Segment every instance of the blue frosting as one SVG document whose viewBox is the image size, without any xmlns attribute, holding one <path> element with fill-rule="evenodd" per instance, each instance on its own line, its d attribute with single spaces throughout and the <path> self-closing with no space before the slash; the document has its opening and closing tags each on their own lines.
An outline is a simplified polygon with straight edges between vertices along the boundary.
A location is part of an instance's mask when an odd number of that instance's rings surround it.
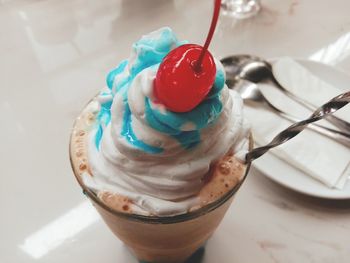
<svg viewBox="0 0 350 263">
<path fill-rule="evenodd" d="M 128 61 L 127 60 L 123 60 L 119 65 L 108 74 L 106 79 L 107 87 L 111 90 L 112 90 L 114 82 L 114 80 L 117 75 L 122 73 L 127 65 Z"/>
<path fill-rule="evenodd" d="M 133 49 L 137 56 L 136 60 L 130 68 L 130 75 L 134 76 L 144 69 L 153 65 L 160 63 L 167 54 L 175 47 L 181 45 L 174 34 L 170 28 L 163 28 L 161 32 L 160 31 L 160 36 L 156 38 L 151 36 L 152 34 L 144 36 L 137 42 L 133 44 Z"/>
<path fill-rule="evenodd" d="M 163 152 L 162 148 L 152 146 L 145 143 L 137 138 L 133 131 L 131 124 L 131 112 L 129 107 L 126 103 L 123 120 L 123 125 L 121 135 L 125 137 L 129 143 L 136 147 L 137 148 L 144 150 L 145 152 L 152 153 L 154 154 Z"/>
<path fill-rule="evenodd" d="M 102 103 L 101 106 L 100 111 L 98 114 L 97 119 L 99 124 L 97 132 L 95 138 L 95 143 L 97 148 L 99 149 L 100 143 L 103 133 L 103 127 L 106 127 L 109 123 L 111 119 L 111 111 L 110 111 L 112 103 L 112 100 L 106 100 L 106 102 Z M 99 93 L 101 97 L 106 96 L 110 96 L 110 93 L 106 92 Z"/>
<path fill-rule="evenodd" d="M 109 73 L 106 80 L 109 91 L 101 93 L 100 96 L 111 96 L 112 99 L 116 93 L 121 93 L 123 97 L 124 109 L 123 123 L 121 134 L 128 142 L 136 148 L 148 153 L 155 154 L 161 153 L 164 149 L 149 145 L 138 139 L 132 128 L 132 121 L 130 109 L 128 102 L 127 93 L 129 86 L 138 73 L 144 69 L 150 67 L 156 67 L 172 49 L 181 45 L 186 42 L 179 42 L 170 28 L 162 28 L 155 37 L 152 33 L 143 37 L 133 45 L 133 52 L 137 55 L 132 65 L 129 65 L 127 60 L 122 61 L 118 66 Z M 225 80 L 224 74 L 221 70 L 217 70 L 215 81 L 211 90 L 204 101 L 201 102 L 196 108 L 189 112 L 179 113 L 168 111 L 161 111 L 156 108 L 152 108 L 152 104 L 149 98 L 145 97 L 145 117 L 150 127 L 162 133 L 167 134 L 177 140 L 186 150 L 196 146 L 200 141 L 200 131 L 204 128 L 214 123 L 222 112 L 223 106 L 220 99 L 220 93 L 224 86 Z M 98 126 L 95 139 L 96 146 L 98 149 L 103 133 L 103 128 L 110 122 L 111 116 L 111 106 L 112 100 L 101 104 L 101 109 L 98 115 Z M 121 77 L 116 79 L 119 74 L 123 73 L 128 64 L 129 72 Z M 189 131 L 185 131 L 184 127 L 190 125 L 194 128 Z"/>
</svg>

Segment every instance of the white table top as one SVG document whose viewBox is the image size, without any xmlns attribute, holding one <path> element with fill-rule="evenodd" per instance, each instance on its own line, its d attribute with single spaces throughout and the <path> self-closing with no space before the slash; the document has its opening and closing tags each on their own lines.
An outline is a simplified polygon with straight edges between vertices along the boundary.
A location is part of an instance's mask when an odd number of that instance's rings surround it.
<svg viewBox="0 0 350 263">
<path fill-rule="evenodd" d="M 165 25 L 172 27 L 181 39 L 202 43 L 207 31 L 212 1 L 194 0 L 114 0 L 95 1 L 87 0 L 58 1 L 48 0 L 40 1 L 0 0 L 0 134 L 2 141 L 0 152 L 0 234 L 0 262 L 50 262 L 132 262 L 136 261 L 106 227 L 82 193 L 71 172 L 68 155 L 68 141 L 73 121 L 84 104 L 104 85 L 106 73 L 130 52 L 130 45 L 143 34 Z M 240 262 L 350 262 L 350 201 L 332 201 L 312 198 L 295 193 L 268 180 L 253 169 L 220 227 L 207 245 L 204 263 L 219 262 L 223 263 Z M 285 55 L 314 59 L 350 71 L 350 2 L 346 0 L 262 0 L 264 8 L 257 18 L 236 22 L 230 18 L 222 17 L 211 49 L 218 58 L 233 53 L 253 53 L 267 58 Z"/>
</svg>

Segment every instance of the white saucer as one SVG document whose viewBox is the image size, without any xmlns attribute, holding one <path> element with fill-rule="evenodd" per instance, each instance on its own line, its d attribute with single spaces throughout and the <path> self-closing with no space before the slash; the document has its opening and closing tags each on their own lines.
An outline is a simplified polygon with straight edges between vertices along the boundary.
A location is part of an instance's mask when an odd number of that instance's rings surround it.
<svg viewBox="0 0 350 263">
<path fill-rule="evenodd" d="M 335 189 L 331 189 L 292 166 L 270 153 L 266 153 L 263 157 L 254 161 L 253 166 L 261 172 L 267 177 L 276 182 L 286 187 L 301 193 L 316 197 L 331 199 L 350 199 L 350 180 L 348 180 L 345 186 L 342 190 Z M 333 67 L 327 65 L 312 61 L 300 59 L 295 59 L 301 64 L 313 73 L 336 87 L 345 91 L 350 89 L 350 76 L 343 72 Z M 270 61 L 276 61 L 274 59 Z"/>
</svg>

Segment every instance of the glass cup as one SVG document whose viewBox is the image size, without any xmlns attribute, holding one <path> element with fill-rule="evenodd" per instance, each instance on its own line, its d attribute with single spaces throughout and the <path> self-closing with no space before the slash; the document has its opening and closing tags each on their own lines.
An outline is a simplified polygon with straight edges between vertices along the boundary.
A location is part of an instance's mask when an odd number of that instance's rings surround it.
<svg viewBox="0 0 350 263">
<path fill-rule="evenodd" d="M 180 215 L 162 217 L 123 213 L 108 206 L 99 199 L 95 193 L 83 184 L 81 176 L 81 165 L 77 159 L 76 154 L 76 150 L 73 146 L 78 134 L 82 131 L 77 122 L 82 121 L 80 116 L 75 123 L 70 142 L 70 160 L 74 174 L 84 193 L 92 202 L 94 206 L 110 229 L 134 254 L 141 262 L 164 263 L 178 263 L 183 262 L 187 259 L 201 247 L 202 247 L 217 227 L 223 218 L 233 199 L 235 194 L 243 183 L 249 171 L 250 163 L 247 164 L 243 177 L 239 183 L 220 198 L 213 202 L 199 209 Z M 252 148 L 252 138 L 250 138 L 250 148 Z"/>
<path fill-rule="evenodd" d="M 248 18 L 254 16 L 260 11 L 261 7 L 261 5 L 260 0 L 223 0 L 221 6 L 223 14 L 226 15 L 232 16 L 238 19 L 243 19 Z"/>
</svg>

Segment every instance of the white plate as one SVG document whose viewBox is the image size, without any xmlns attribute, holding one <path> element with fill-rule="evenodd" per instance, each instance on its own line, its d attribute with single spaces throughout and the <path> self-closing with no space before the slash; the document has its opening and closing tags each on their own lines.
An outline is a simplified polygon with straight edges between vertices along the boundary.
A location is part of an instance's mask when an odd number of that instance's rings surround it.
<svg viewBox="0 0 350 263">
<path fill-rule="evenodd" d="M 267 177 L 276 182 L 286 187 L 301 193 L 317 197 L 332 199 L 350 199 L 350 184 L 348 180 L 343 190 L 331 189 L 292 166 L 270 153 L 266 153 L 263 157 L 254 161 L 253 166 L 261 172 Z M 322 77 L 322 79 L 339 88 L 345 91 L 350 89 L 350 76 L 343 72 L 333 67 L 327 65 L 312 61 L 300 59 L 295 59 L 301 64 L 316 75 Z"/>
</svg>

